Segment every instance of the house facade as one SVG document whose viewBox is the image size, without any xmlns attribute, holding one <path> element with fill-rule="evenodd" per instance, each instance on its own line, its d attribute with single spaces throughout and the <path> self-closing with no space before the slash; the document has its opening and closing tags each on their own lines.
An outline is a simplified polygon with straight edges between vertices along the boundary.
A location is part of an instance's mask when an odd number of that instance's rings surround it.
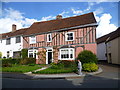
<svg viewBox="0 0 120 90">
<path fill-rule="evenodd" d="M 112 32 L 110 37 L 106 40 L 106 47 L 107 55 L 108 63 L 116 64 L 120 65 L 120 54 L 119 56 L 120 52 L 120 26 L 116 31 Z"/>
<path fill-rule="evenodd" d="M 17 30 L 16 29 L 16 25 L 13 25 L 12 28 L 12 32 L 1 34 L 0 50 L 2 53 L 2 57 L 4 57 L 4 56 L 8 58 L 11 57 L 16 57 L 20 56 L 20 53 L 19 52 L 23 49 L 28 49 L 28 57 L 31 57 L 36 58 L 36 64 L 49 64 L 52 62 L 58 63 L 58 60 L 75 60 L 80 52 L 84 50 L 89 50 L 96 54 L 96 31 L 97 23 L 96 21 L 93 13 L 89 13 L 87 14 L 82 15 L 66 18 L 62 18 L 62 16 L 60 15 L 56 16 L 56 19 L 47 21 L 37 22 L 34 23 L 28 28 Z"/>
<path fill-rule="evenodd" d="M 120 57 L 119 55 L 120 51 L 120 47 L 119 46 L 120 42 L 119 44 L 120 40 L 120 26 L 117 30 L 110 33 L 101 37 L 96 40 L 97 42 L 97 56 L 99 60 L 105 60 L 109 63 L 116 64 L 120 64 L 120 59 L 119 61 Z"/>
<path fill-rule="evenodd" d="M 78 16 L 66 18 L 62 18 L 62 16 L 60 15 L 56 16 L 56 19 L 54 20 L 40 22 L 36 22 L 31 25 L 28 30 L 24 33 L 23 40 L 23 48 L 29 49 L 28 50 L 28 57 L 32 57 L 36 58 L 36 63 L 39 64 L 49 64 L 52 62 L 58 63 L 58 60 L 75 60 L 80 52 L 84 50 L 89 50 L 96 54 L 96 31 L 97 23 L 94 17 L 94 15 L 93 13 L 89 13 L 87 14 L 86 14 Z M 38 53 L 40 54 L 37 54 Z"/>
<path fill-rule="evenodd" d="M 12 57 L 13 58 L 20 57 L 20 53 L 23 48 L 23 37 L 22 36 L 25 31 L 25 29 L 16 30 L 16 26 L 14 23 L 12 26 L 12 31 L 7 33 L 0 34 L 0 51 L 2 54 L 2 59 L 3 57 L 8 58 Z"/>
</svg>

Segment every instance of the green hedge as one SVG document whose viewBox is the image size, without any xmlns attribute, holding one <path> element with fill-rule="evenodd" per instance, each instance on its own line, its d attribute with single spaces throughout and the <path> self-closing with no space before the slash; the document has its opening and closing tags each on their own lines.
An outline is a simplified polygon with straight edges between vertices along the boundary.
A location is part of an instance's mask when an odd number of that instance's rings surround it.
<svg viewBox="0 0 120 90">
<path fill-rule="evenodd" d="M 9 58 L 5 59 L 2 59 L 2 67 L 11 67 L 13 63 L 14 64 L 19 64 L 21 60 L 22 59 L 16 59 Z"/>
<path fill-rule="evenodd" d="M 98 60 L 95 54 L 94 55 L 91 51 L 85 50 L 78 54 L 78 57 L 76 58 L 80 60 L 82 64 L 84 63 L 88 63 L 92 62 L 93 63 L 97 63 Z"/>
<path fill-rule="evenodd" d="M 82 66 L 82 70 L 88 72 L 94 72 L 98 70 L 98 66 L 94 63 L 84 63 Z"/>
</svg>

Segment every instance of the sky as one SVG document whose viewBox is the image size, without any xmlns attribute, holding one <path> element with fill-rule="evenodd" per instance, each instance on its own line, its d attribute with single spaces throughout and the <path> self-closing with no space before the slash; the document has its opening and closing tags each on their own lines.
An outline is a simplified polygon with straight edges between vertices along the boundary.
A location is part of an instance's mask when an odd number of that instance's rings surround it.
<svg viewBox="0 0 120 90">
<path fill-rule="evenodd" d="M 17 25 L 17 29 L 25 28 L 29 27 L 35 22 L 39 22 L 44 21 L 51 20 L 55 19 L 57 15 L 62 15 L 63 17 L 64 18 L 71 17 L 84 14 L 91 12 L 93 12 L 96 19 L 98 23 L 98 26 L 96 31 L 97 33 L 97 38 L 109 33 L 117 29 L 118 27 L 118 2 L 3 2 L 1 3 L 0 4 L 1 8 L 0 13 L 0 33 L 4 33 L 9 32 L 12 30 L 12 24 L 16 24 Z M 101 0 L 103 1 L 105 0 Z"/>
</svg>

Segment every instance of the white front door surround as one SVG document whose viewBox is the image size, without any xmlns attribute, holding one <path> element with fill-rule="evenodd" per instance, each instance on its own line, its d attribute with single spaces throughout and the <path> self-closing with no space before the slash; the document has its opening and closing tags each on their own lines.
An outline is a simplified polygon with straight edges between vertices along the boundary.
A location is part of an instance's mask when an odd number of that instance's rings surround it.
<svg viewBox="0 0 120 90">
<path fill-rule="evenodd" d="M 46 50 L 46 64 L 51 64 L 49 63 L 53 62 L 53 48 L 49 47 L 47 47 Z"/>
</svg>

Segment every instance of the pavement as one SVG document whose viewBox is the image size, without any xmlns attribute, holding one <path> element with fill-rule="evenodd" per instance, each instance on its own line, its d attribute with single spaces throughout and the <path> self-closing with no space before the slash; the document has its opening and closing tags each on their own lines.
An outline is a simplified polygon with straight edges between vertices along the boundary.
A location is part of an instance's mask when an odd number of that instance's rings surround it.
<svg viewBox="0 0 120 90">
<path fill-rule="evenodd" d="M 15 73 L 5 72 L 2 73 L 2 78 L 8 78 L 23 79 L 65 79 L 78 78 L 83 77 L 87 75 L 95 75 L 101 73 L 103 70 L 99 67 L 98 71 L 94 72 L 87 73 L 83 72 L 82 73 L 84 74 L 80 75 L 76 74 L 78 73 L 71 73 L 57 74 L 32 74 L 32 72 L 28 72 L 23 74 L 19 73 Z M 43 70 L 49 67 L 44 67 L 42 68 L 34 71 L 38 71 Z"/>
</svg>

